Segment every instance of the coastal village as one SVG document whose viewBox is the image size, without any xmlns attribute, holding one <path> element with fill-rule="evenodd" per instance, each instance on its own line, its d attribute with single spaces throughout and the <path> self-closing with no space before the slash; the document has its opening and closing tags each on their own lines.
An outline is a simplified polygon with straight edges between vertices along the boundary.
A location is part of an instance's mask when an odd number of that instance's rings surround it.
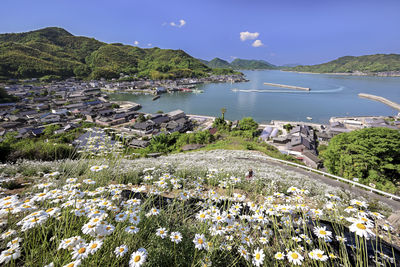
<svg viewBox="0 0 400 267">
<path fill-rule="evenodd" d="M 18 97 L 18 102 L 0 104 L 0 142 L 7 132 L 17 132 L 16 138 L 26 138 L 40 136 L 48 125 L 59 125 L 54 134 L 64 133 L 76 128 L 83 121 L 90 122 L 100 127 L 107 128 L 107 133 L 120 136 L 129 141 L 129 146 L 136 148 L 144 148 L 148 146 L 150 138 L 161 133 L 170 134 L 176 132 L 182 133 L 207 130 L 214 135 L 217 129 L 212 128 L 214 117 L 195 115 L 187 115 L 183 110 L 176 110 L 166 113 L 148 114 L 139 112 L 141 105 L 133 102 L 113 102 L 108 100 L 108 92 L 123 92 L 152 94 L 156 96 L 165 93 L 176 91 L 196 92 L 196 85 L 207 82 L 242 82 L 246 80 L 240 75 L 226 75 L 195 79 L 183 79 L 172 81 L 157 81 L 145 80 L 124 82 L 103 80 L 95 81 L 80 81 L 73 78 L 48 84 L 37 83 L 35 79 L 18 84 L 3 85 L 8 94 Z M 331 138 L 338 134 L 364 128 L 375 127 L 384 127 L 396 129 L 400 129 L 400 123 L 399 118 L 381 117 L 346 117 L 340 118 L 332 117 L 327 125 L 318 124 L 309 122 L 295 122 L 273 121 L 268 125 L 259 125 L 260 139 L 276 147 L 281 153 L 291 155 L 302 161 L 308 166 L 318 169 L 322 167 L 322 162 L 318 157 L 318 145 L 327 144 Z M 82 141 L 73 143 L 78 147 Z M 233 126 L 237 125 L 239 121 L 234 121 Z"/>
</svg>

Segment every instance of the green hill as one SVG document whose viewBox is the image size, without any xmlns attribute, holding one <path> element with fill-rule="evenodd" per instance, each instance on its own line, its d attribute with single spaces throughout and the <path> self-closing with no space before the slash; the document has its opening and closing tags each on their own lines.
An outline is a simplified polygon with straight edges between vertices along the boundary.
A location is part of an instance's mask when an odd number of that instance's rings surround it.
<svg viewBox="0 0 400 267">
<path fill-rule="evenodd" d="M 214 58 L 214 59 L 208 62 L 207 66 L 209 66 L 211 68 L 229 68 L 231 67 L 229 62 L 226 61 L 219 58 Z"/>
<path fill-rule="evenodd" d="M 228 61 L 223 60 L 219 58 L 214 58 L 213 60 L 209 61 L 203 60 L 199 60 L 211 68 L 225 68 L 225 69 L 229 68 L 238 70 L 265 69 L 275 69 L 278 68 L 274 65 L 269 63 L 269 62 L 262 60 L 255 60 L 237 59 L 233 60 L 230 64 Z"/>
<path fill-rule="evenodd" d="M 341 57 L 335 60 L 325 63 L 316 65 L 306 66 L 302 65 L 292 68 L 286 70 L 300 71 L 305 72 L 328 73 L 351 73 L 355 72 L 374 73 L 379 72 L 400 71 L 400 54 L 376 54 L 374 55 L 369 55 L 354 57 L 356 56 L 349 56 Z"/>
<path fill-rule="evenodd" d="M 75 36 L 63 29 L 51 27 L 24 33 L 0 34 L 0 78 L 4 79 L 15 78 L 37 78 L 50 75 L 61 78 L 73 76 L 84 78 L 114 78 L 119 77 L 121 73 L 154 79 L 207 76 L 213 70 L 181 50 L 175 50 L 155 48 L 144 49 L 132 46 L 120 44 L 107 44 L 91 38 Z"/>
<path fill-rule="evenodd" d="M 239 59 L 235 59 L 229 64 L 235 69 L 274 69 L 277 67 L 264 60 L 253 60 Z"/>
</svg>

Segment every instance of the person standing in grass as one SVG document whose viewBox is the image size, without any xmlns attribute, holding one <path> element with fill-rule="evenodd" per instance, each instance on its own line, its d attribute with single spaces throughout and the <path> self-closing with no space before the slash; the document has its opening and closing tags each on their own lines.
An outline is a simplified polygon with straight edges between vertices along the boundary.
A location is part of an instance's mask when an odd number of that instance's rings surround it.
<svg viewBox="0 0 400 267">
<path fill-rule="evenodd" d="M 252 169 L 250 168 L 246 174 L 246 180 L 252 180 L 252 179 L 254 175 L 254 173 Z"/>
</svg>

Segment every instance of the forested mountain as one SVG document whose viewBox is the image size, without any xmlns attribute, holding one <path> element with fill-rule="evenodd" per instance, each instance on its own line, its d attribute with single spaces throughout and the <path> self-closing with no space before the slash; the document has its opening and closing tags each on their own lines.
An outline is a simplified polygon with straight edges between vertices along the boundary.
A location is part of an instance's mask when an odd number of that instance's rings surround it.
<svg viewBox="0 0 400 267">
<path fill-rule="evenodd" d="M 0 34 L 0 78 L 4 79 L 15 78 L 38 78 L 49 75 L 61 78 L 73 76 L 97 79 L 101 77 L 108 78 L 120 77 L 120 73 L 155 79 L 187 77 L 199 77 L 209 75 L 213 70 L 181 50 L 175 50 L 155 48 L 144 49 L 137 47 L 115 43 L 107 44 L 92 38 L 76 36 L 61 28 L 51 27 L 24 33 Z"/>
<path fill-rule="evenodd" d="M 269 62 L 262 60 L 257 60 L 237 59 L 233 60 L 230 64 L 229 62 L 218 58 L 214 58 L 214 59 L 210 61 L 200 60 L 210 68 L 230 68 L 238 70 L 255 69 L 275 69 L 278 68 L 274 65 L 269 63 Z"/>
<path fill-rule="evenodd" d="M 290 69 L 290 70 L 306 72 L 327 73 L 350 73 L 357 72 L 372 73 L 381 72 L 400 71 L 400 54 L 375 54 L 373 55 L 369 55 L 354 57 L 356 56 L 349 56 L 341 57 L 335 60 L 326 63 L 315 65 L 311 65 L 309 66 L 301 65 Z"/>
</svg>

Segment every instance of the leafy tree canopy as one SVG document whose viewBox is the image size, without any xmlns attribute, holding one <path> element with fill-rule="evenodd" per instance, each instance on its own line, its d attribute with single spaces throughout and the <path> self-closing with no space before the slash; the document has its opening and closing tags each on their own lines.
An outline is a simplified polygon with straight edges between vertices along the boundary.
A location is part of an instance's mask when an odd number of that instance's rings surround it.
<svg viewBox="0 0 400 267">
<path fill-rule="evenodd" d="M 331 139 L 327 148 L 320 154 L 324 160 L 324 165 L 331 173 L 342 176 L 346 178 L 361 178 L 360 181 L 366 184 L 373 183 L 383 190 L 396 191 L 395 184 L 400 180 L 400 131 L 386 128 L 368 128 L 338 135 Z"/>
</svg>

